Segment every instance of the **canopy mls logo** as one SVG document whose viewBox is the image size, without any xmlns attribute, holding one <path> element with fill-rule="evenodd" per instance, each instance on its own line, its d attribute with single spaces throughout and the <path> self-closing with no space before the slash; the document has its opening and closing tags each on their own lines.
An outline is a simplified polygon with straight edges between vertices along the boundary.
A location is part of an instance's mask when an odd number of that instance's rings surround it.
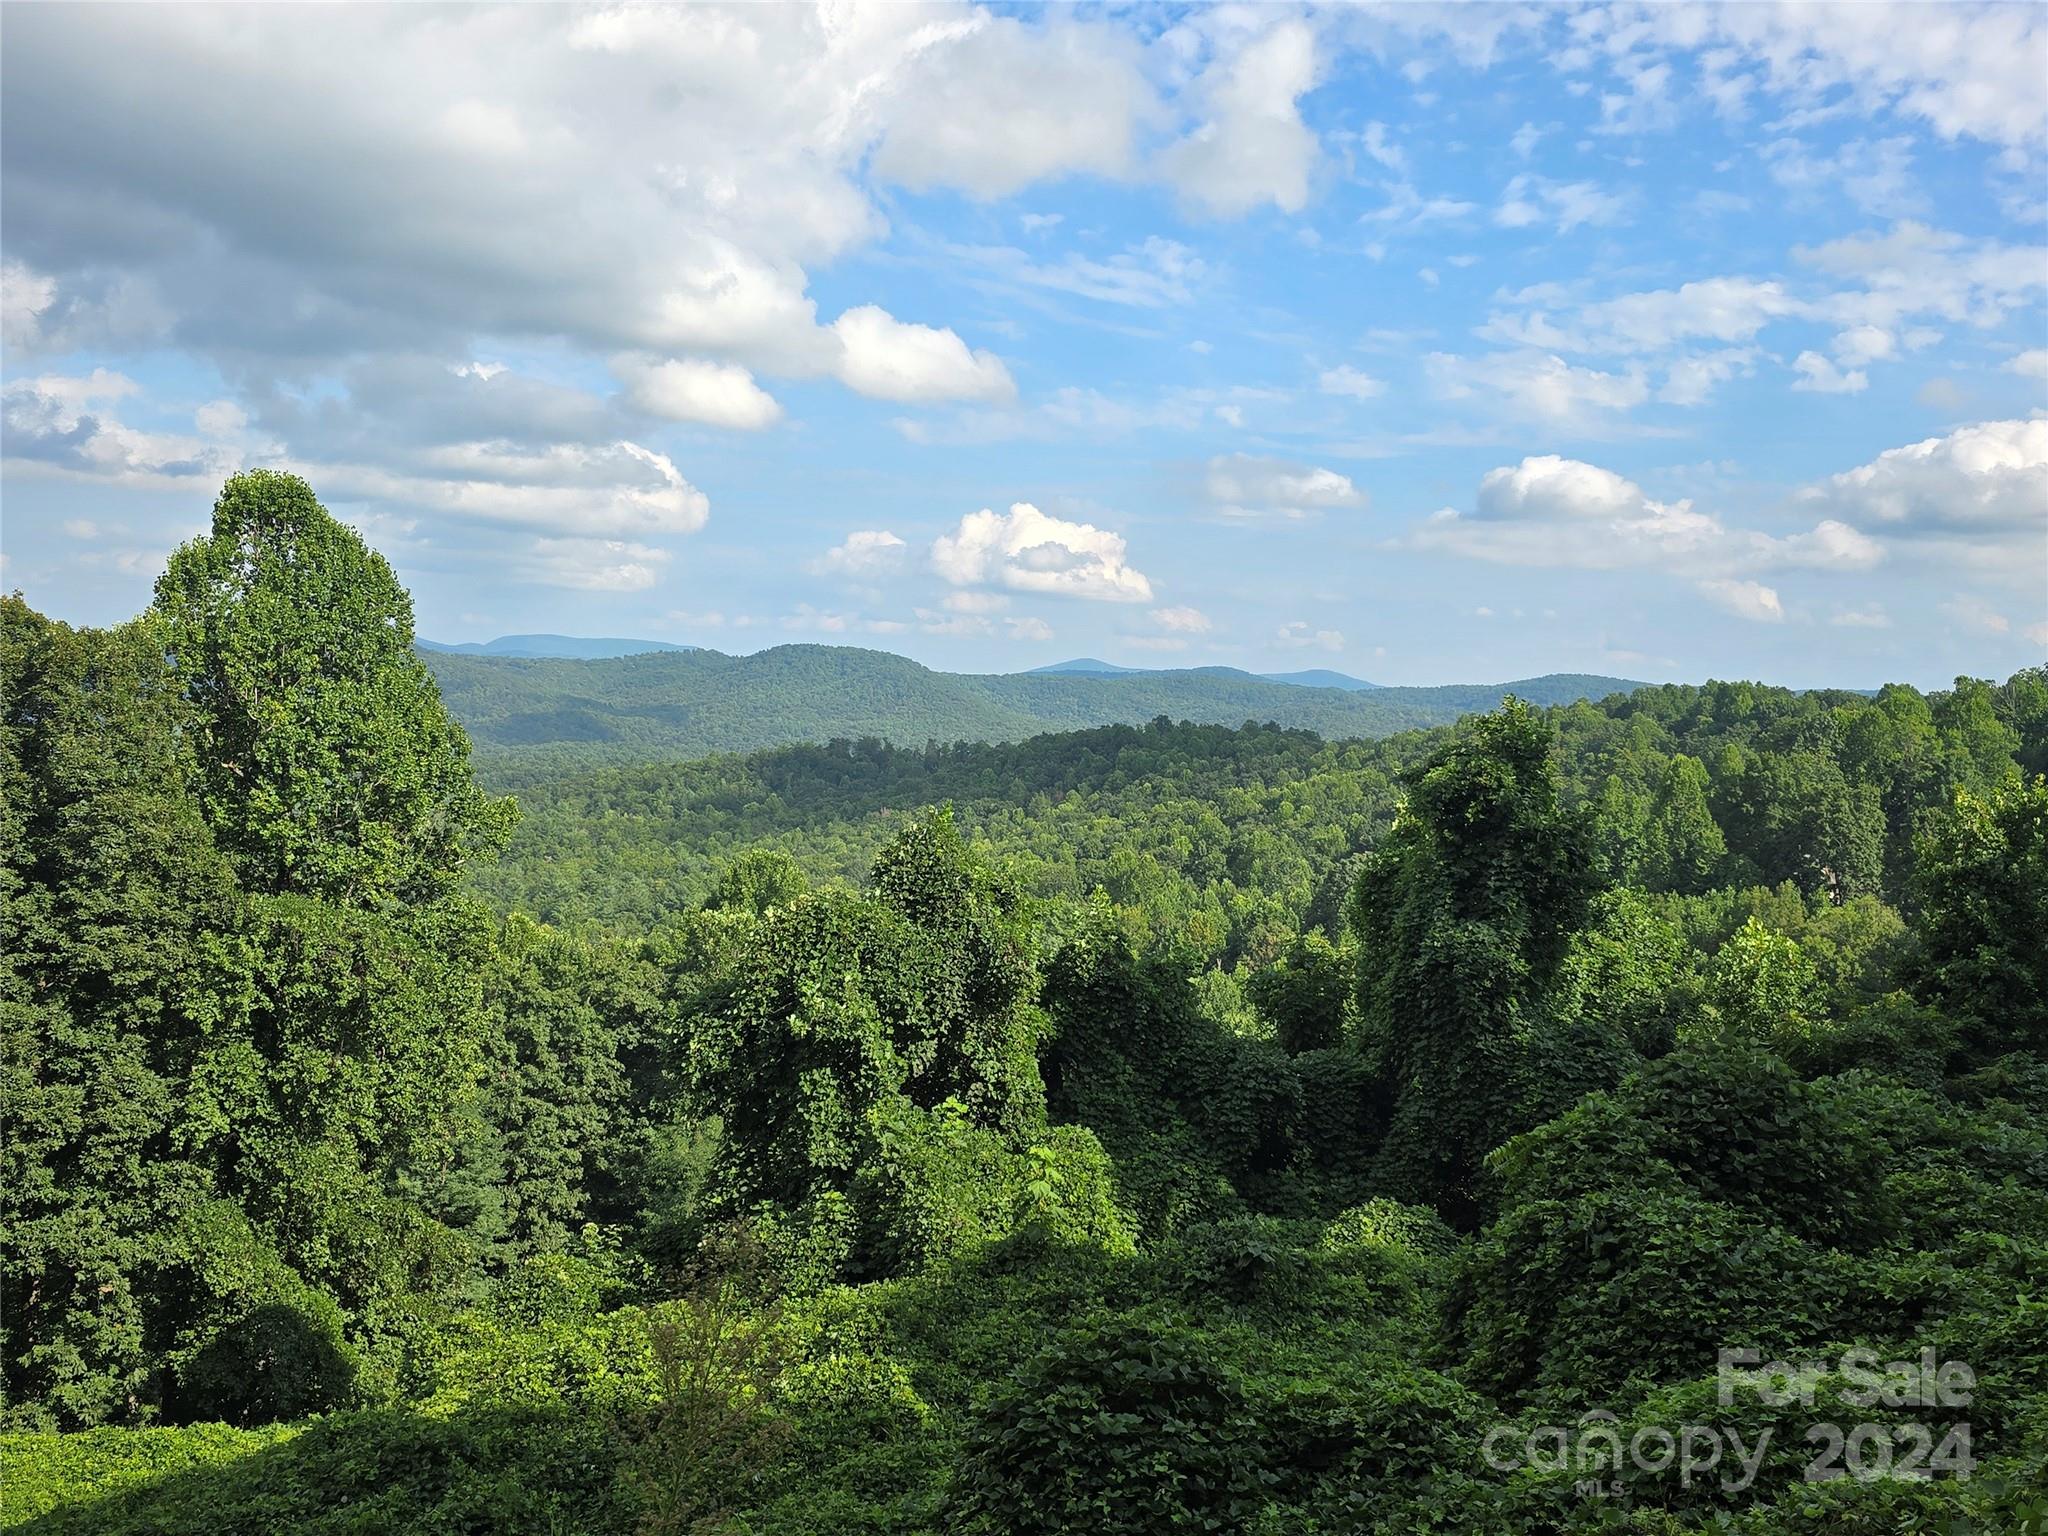
<svg viewBox="0 0 2048 1536">
<path fill-rule="evenodd" d="M 1674 1476 L 1683 1489 L 1712 1479 L 1725 1494 L 1744 1494 L 1756 1484 L 1783 1423 L 1640 1425 L 1626 1438 L 1614 1413 L 1592 1409 L 1571 1425 L 1495 1425 L 1482 1440 L 1481 1459 L 1494 1471 L 1574 1476 L 1574 1490 L 1585 1497 L 1621 1497 L 1632 1483 Z M 1952 1410 L 1970 1405 L 1977 1375 L 1964 1361 L 1943 1361 L 1928 1347 L 1912 1360 L 1882 1362 L 1876 1352 L 1860 1347 L 1847 1350 L 1836 1361 L 1764 1362 L 1754 1349 L 1722 1349 L 1717 1356 L 1717 1402 L 1723 1410 L 1764 1409 Z M 1952 1478 L 1966 1481 L 1976 1469 L 1968 1420 L 1944 1418 L 1943 1422 L 1872 1420 L 1845 1427 L 1832 1419 L 1808 1423 L 1802 1440 L 1814 1448 L 1802 1467 L 1803 1481 Z"/>
</svg>

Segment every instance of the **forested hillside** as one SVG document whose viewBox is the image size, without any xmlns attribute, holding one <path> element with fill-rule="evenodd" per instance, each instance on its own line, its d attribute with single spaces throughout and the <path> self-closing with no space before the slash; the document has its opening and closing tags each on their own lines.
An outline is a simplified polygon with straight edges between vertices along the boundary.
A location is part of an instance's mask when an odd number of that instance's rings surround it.
<svg viewBox="0 0 2048 1536">
<path fill-rule="evenodd" d="M 1147 720 L 1162 714 L 1199 723 L 1237 725 L 1251 720 L 1312 729 L 1328 737 L 1375 737 L 1493 707 L 1508 691 L 1541 705 L 1603 695 L 1640 686 L 1620 679 L 1564 674 L 1507 684 L 1352 691 L 1277 683 L 1223 667 L 1153 672 L 970 675 L 934 672 L 898 655 L 849 647 L 792 644 L 741 657 L 710 651 L 667 652 L 598 660 L 543 660 L 428 653 L 426 657 L 452 713 L 463 723 L 495 777 L 603 763 L 635 763 L 846 737 L 872 736 L 903 746 L 962 741 L 1005 742 L 1044 732 Z"/>
<path fill-rule="evenodd" d="M 0 1020 L 4 1020 L 4 1526 L 41 1533 L 1092 1533 L 2040 1536 L 2048 1502 L 2048 670 L 1869 697 L 1715 683 L 1542 708 L 1516 699 L 1453 725 L 1340 744 L 1276 726 L 1113 725 L 999 745 L 891 748 L 874 739 L 520 780 L 514 798 L 480 790 L 391 569 L 289 475 L 230 480 L 207 535 L 174 553 L 148 613 L 112 631 L 79 630 L 0 602 Z"/>
</svg>

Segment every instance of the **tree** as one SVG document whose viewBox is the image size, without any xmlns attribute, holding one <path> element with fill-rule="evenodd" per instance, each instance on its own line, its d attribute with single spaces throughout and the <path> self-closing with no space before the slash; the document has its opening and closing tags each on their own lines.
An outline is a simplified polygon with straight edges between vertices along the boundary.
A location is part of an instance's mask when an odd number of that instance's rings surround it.
<svg viewBox="0 0 2048 1536">
<path fill-rule="evenodd" d="M 386 562 L 322 508 L 305 482 L 285 473 L 254 471 L 230 478 L 214 507 L 211 533 L 178 549 L 157 584 L 156 603 L 176 680 L 191 703 L 201 802 L 220 846 L 235 860 L 245 890 L 298 894 L 354 905 L 429 899 L 452 886 L 467 860 L 493 850 L 510 830 L 512 802 L 486 798 L 471 779 L 467 738 L 442 705 L 436 684 L 413 651 L 412 602 Z"/>
<path fill-rule="evenodd" d="M 177 1257 L 180 1218 L 212 1191 L 212 1137 L 191 1112 L 190 1083 L 207 1038 L 240 1029 L 249 1011 L 252 962 L 239 893 L 189 790 L 189 716 L 166 671 L 157 626 L 144 622 L 112 631 L 72 631 L 11 598 L 0 600 L 0 761 L 6 818 L 0 830 L 0 938 L 6 966 L 0 1000 L 0 1056 L 7 1132 L 0 1162 L 0 1225 L 4 1225 L 5 1375 L 8 1399 L 69 1427 L 146 1416 L 160 1390 L 152 1347 L 181 1322 L 156 1280 Z"/>
<path fill-rule="evenodd" d="M 2023 780 L 2016 773 L 1986 795 L 1959 790 L 1951 810 L 1922 846 L 1917 884 L 1919 946 L 1905 969 L 1911 987 L 1921 998 L 1970 1021 L 1969 1045 L 1987 1056 L 2010 1050 L 2048 1051 L 2048 776 Z"/>
<path fill-rule="evenodd" d="M 1277 961 L 1252 975 L 1245 987 L 1249 1000 L 1269 1025 L 1282 1048 L 1293 1054 L 1337 1046 L 1343 1039 L 1346 1007 L 1353 968 L 1350 957 L 1332 946 L 1319 930 L 1295 938 Z"/>
<path fill-rule="evenodd" d="M 1384 1189 L 1400 1198 L 1435 1203 L 1453 1220 L 1469 1224 L 1477 1213 L 1476 1177 L 1484 1154 L 1525 1126 L 1521 1105 L 1532 1098 L 1530 1078 L 1547 1067 L 1531 1027 L 1549 980 L 1585 918 L 1591 893 L 1587 834 L 1578 818 L 1561 807 L 1548 732 L 1534 710 L 1512 698 L 1408 777 L 1410 796 L 1389 839 L 1353 894 L 1352 925 L 1359 938 L 1358 1005 L 1368 1048 L 1376 1053 L 1394 1095 L 1393 1119 L 1377 1165 Z"/>
<path fill-rule="evenodd" d="M 1709 888 L 1727 857 L 1727 842 L 1708 805 L 1709 781 L 1705 766 L 1696 758 L 1678 753 L 1666 765 L 1651 809 L 1644 863 L 1645 883 L 1655 888 L 1693 894 Z"/>
</svg>

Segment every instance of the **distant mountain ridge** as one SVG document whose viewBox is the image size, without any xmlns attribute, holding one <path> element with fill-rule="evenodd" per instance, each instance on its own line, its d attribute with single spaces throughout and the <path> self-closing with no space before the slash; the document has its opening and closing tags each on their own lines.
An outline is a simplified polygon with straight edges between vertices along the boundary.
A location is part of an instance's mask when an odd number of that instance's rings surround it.
<svg viewBox="0 0 2048 1536">
<path fill-rule="evenodd" d="M 656 640 L 534 634 L 503 636 L 484 642 L 445 643 L 416 638 L 416 648 L 431 653 L 538 659 L 612 659 L 646 653 L 692 651 L 699 647 Z"/>
<path fill-rule="evenodd" d="M 485 758 L 504 768 L 516 759 L 592 763 L 645 762 L 840 738 L 876 737 L 902 745 L 962 741 L 1007 742 L 1047 732 L 1150 721 L 1160 716 L 1202 724 L 1277 723 L 1336 739 L 1377 737 L 1490 709 L 1509 691 L 1542 706 L 1635 690 L 1639 681 L 1580 674 L 1559 674 L 1500 684 L 1354 689 L 1275 682 L 1230 668 L 1090 673 L 955 674 L 933 671 L 900 655 L 849 647 L 789 644 L 741 657 L 698 648 L 589 660 L 474 655 L 424 650 L 448 704 Z"/>
<path fill-rule="evenodd" d="M 1077 658 L 1030 669 L 1022 675 L 1032 676 L 1049 675 L 1103 676 L 1160 675 L 1177 672 L 1254 677 L 1264 681 L 1305 687 L 1332 687 L 1350 691 L 1377 690 L 1381 685 L 1328 669 L 1320 669 L 1274 674 L 1252 674 L 1241 669 L 1219 666 L 1184 669 L 1127 667 L 1092 658 Z"/>
</svg>

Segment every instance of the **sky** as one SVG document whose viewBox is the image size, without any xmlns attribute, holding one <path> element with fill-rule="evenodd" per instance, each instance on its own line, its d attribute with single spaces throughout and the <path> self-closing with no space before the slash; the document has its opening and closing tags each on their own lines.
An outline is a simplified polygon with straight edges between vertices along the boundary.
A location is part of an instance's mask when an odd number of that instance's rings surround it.
<svg viewBox="0 0 2048 1536">
<path fill-rule="evenodd" d="M 0 584 L 67 622 L 113 624 L 143 609 L 169 550 L 203 531 L 223 479 L 248 466 L 291 469 L 385 554 L 414 593 L 419 634 L 445 642 L 532 631 L 655 638 L 744 652 L 795 641 L 876 646 L 952 671 L 1012 671 L 1084 654 L 1139 666 L 1331 667 L 1382 683 L 1492 681 L 1556 671 L 1862 687 L 2003 675 L 2048 657 L 2048 6 L 1994 5 L 980 7 L 829 4 L 814 7 L 5 7 L 0 40 Z"/>
</svg>

